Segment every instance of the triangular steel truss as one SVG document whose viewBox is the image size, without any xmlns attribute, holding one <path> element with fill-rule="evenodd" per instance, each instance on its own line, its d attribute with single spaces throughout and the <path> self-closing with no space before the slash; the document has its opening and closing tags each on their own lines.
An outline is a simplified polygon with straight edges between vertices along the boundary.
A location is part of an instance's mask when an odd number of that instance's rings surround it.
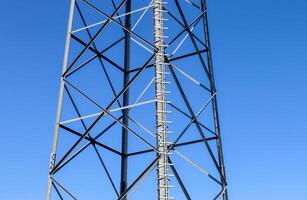
<svg viewBox="0 0 307 200">
<path fill-rule="evenodd" d="M 219 199 L 228 200 L 227 186 L 222 147 L 217 104 L 217 91 L 215 85 L 209 37 L 206 1 L 202 0 L 71 0 L 67 34 L 53 143 L 50 164 L 46 200 L 57 199 L 84 199 L 88 200 L 101 199 L 111 200 L 144 199 L 149 200 L 153 199 L 166 200 L 175 199 Z"/>
</svg>

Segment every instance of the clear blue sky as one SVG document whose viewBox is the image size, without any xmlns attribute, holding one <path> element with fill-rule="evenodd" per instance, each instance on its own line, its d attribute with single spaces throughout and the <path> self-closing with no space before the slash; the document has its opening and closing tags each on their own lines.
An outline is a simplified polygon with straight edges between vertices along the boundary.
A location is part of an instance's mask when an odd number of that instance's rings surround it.
<svg viewBox="0 0 307 200">
<path fill-rule="evenodd" d="M 217 86 L 219 91 L 219 103 L 225 156 L 228 178 L 230 200 L 287 200 L 307 198 L 307 125 L 306 121 L 307 105 L 307 12 L 307 2 L 303 0 L 284 1 L 280 0 L 265 0 L 251 1 L 237 0 L 229 1 L 223 0 L 217 1 L 209 0 L 209 17 Z M 0 67 L 1 111 L 0 170 L 0 200 L 42 200 L 45 194 L 49 159 L 55 115 L 60 73 L 63 53 L 69 1 L 24 1 L 10 0 L 1 3 L 0 12 L 0 53 L 1 63 Z"/>
</svg>

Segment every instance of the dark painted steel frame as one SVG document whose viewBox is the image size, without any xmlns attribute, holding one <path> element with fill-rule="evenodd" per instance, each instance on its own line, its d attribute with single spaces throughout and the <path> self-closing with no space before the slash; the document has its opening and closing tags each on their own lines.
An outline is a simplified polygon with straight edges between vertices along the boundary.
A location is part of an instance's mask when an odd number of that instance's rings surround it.
<svg viewBox="0 0 307 200">
<path fill-rule="evenodd" d="M 103 111 L 91 125 L 87 128 L 83 120 L 81 122 L 85 130 L 85 133 L 80 133 L 65 126 L 60 123 L 59 127 L 79 137 L 78 140 L 56 164 L 50 175 L 55 173 L 67 164 L 91 144 L 94 148 L 96 153 L 118 197 L 118 200 L 126 199 L 128 192 L 154 167 L 160 157 L 158 155 L 129 187 L 127 184 L 127 160 L 129 156 L 139 155 L 145 153 L 154 152 L 155 148 L 132 153 L 127 153 L 128 137 L 128 119 L 129 115 L 127 111 L 123 111 L 123 115 L 117 118 L 113 117 L 114 121 L 94 138 L 89 135 L 89 132 L 102 117 L 106 115 L 111 115 L 107 110 L 116 102 L 120 105 L 118 98 L 123 95 L 123 106 L 129 105 L 129 88 L 132 83 L 145 69 L 154 66 L 150 63 L 154 56 L 153 54 L 142 67 L 130 70 L 130 35 L 132 34 L 147 44 L 152 45 L 142 37 L 131 31 L 131 18 L 129 14 L 125 18 L 125 25 L 113 19 L 114 16 L 118 14 L 119 9 L 126 3 L 126 12 L 131 11 L 131 0 L 123 0 L 116 8 L 114 3 L 115 10 L 110 17 L 85 0 L 81 0 L 108 18 L 107 20 L 93 37 L 87 28 L 87 33 L 90 38 L 90 42 L 86 43 L 76 36 L 71 34 L 72 38 L 85 47 L 61 76 L 67 78 L 96 58 L 98 58 L 114 94 L 116 96 L 105 109 L 101 107 L 66 80 L 64 81 L 103 110 Z M 169 62 L 196 55 L 198 56 L 210 82 L 210 89 L 203 86 L 207 91 L 211 92 L 215 127 L 215 132 L 209 129 L 200 123 L 195 115 L 174 71 L 171 66 L 169 68 L 182 97 L 190 113 L 190 115 L 182 111 L 180 112 L 191 120 L 184 130 L 180 134 L 174 144 L 169 146 L 169 151 L 177 147 L 189 145 L 197 143 L 204 143 L 221 176 L 222 189 L 221 193 L 225 190 L 223 197 L 224 200 L 228 199 L 226 186 L 227 187 L 221 142 L 220 129 L 217 106 L 216 93 L 214 82 L 213 68 L 211 54 L 206 7 L 206 0 L 201 0 L 201 7 L 193 4 L 196 8 L 201 8 L 203 14 L 188 25 L 178 0 L 175 0 L 176 5 L 182 19 L 183 23 L 169 12 L 169 14 L 183 29 L 180 33 L 175 36 L 171 43 L 181 36 L 184 32 L 188 33 L 196 52 L 194 52 L 168 59 Z M 120 193 L 118 192 L 114 183 L 105 165 L 96 145 L 106 149 L 122 157 L 122 167 L 120 189 Z M 110 21 L 117 23 L 124 31 L 125 35 L 105 49 L 99 52 L 94 41 L 105 28 Z M 122 140 L 122 151 L 120 152 L 97 141 L 98 138 L 121 120 L 123 125 Z M 102 58 L 116 68 L 123 72 L 124 76 L 124 85 L 122 91 L 116 94 L 110 78 L 105 69 Z M 125 41 L 125 62 L 123 68 L 102 54 L 124 39 Z M 177 144 L 179 140 L 186 131 L 194 122 L 202 139 Z M 205 35 L 205 44 L 188 29 L 193 25 L 197 25 L 201 20 L 202 17 Z M 74 65 L 88 48 L 96 55 L 78 67 L 70 71 Z M 181 179 L 175 167 L 171 165 L 170 167 L 187 199 L 191 199 L 187 189 Z M 219 160 L 217 162 L 208 143 L 211 139 L 217 141 Z M 61 185 L 57 181 L 53 179 L 53 186 L 61 200 L 63 199 L 57 185 L 74 199 L 77 199 Z M 65 84 L 65 90 L 78 116 L 81 117 L 80 112 L 69 90 Z M 83 139 L 90 141 L 69 158 L 67 157 Z M 201 126 L 217 136 L 206 138 L 201 127 Z M 76 6 L 85 27 L 86 22 L 76 1 Z M 201 55 L 205 51 L 207 54 L 208 68 Z M 195 40 L 201 43 L 206 48 L 201 51 L 198 47 Z M 129 80 L 129 73 L 136 72 L 133 78 Z M 172 105 L 175 108 L 180 111 L 176 106 Z"/>
</svg>

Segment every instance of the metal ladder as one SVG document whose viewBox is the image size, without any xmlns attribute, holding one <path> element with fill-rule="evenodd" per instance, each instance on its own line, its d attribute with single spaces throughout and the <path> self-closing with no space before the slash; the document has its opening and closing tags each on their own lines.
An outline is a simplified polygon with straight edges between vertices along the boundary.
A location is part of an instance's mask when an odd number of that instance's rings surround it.
<svg viewBox="0 0 307 200">
<path fill-rule="evenodd" d="M 154 34 L 155 56 L 155 75 L 156 97 L 156 133 L 157 141 L 158 155 L 160 158 L 157 164 L 158 188 L 158 200 L 170 200 L 175 198 L 171 197 L 170 198 L 169 189 L 175 187 L 168 184 L 171 176 L 168 171 L 169 166 L 168 157 L 169 156 L 168 145 L 170 144 L 167 139 L 168 131 L 168 124 L 172 122 L 167 120 L 167 115 L 169 112 L 166 107 L 169 102 L 166 99 L 166 95 L 170 92 L 166 91 L 166 85 L 170 83 L 166 81 L 166 77 L 164 77 L 170 73 L 165 72 L 165 65 L 169 65 L 165 61 L 165 49 L 168 46 L 164 44 L 164 40 L 166 37 L 164 34 L 164 30 L 168 29 L 164 25 L 164 21 L 168 21 L 162 16 L 166 12 L 163 8 L 167 2 L 160 0 L 153 0 L 154 22 Z"/>
</svg>

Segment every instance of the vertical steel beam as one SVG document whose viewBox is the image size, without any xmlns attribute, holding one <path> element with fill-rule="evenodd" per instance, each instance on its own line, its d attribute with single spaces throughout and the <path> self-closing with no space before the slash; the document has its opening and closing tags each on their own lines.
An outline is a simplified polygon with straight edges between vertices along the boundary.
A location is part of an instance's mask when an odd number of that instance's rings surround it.
<svg viewBox="0 0 307 200">
<path fill-rule="evenodd" d="M 157 174 L 158 182 L 157 180 L 158 188 L 158 200 L 169 200 L 168 165 L 168 158 L 167 135 L 167 129 L 166 108 L 165 85 L 165 56 L 164 47 L 165 49 L 164 41 L 163 8 L 163 4 L 162 0 L 153 0 L 154 35 L 155 55 L 155 78 L 156 100 L 156 132 L 158 155 L 162 157 L 159 160 L 157 164 Z"/>
<path fill-rule="evenodd" d="M 217 98 L 216 95 L 212 98 L 212 105 L 214 121 L 215 128 L 215 132 L 218 137 L 216 141 L 217 141 L 218 156 L 220 169 L 221 172 L 224 177 L 221 177 L 222 187 L 224 191 L 223 195 L 223 200 L 228 200 L 227 186 L 226 179 L 226 172 L 224 162 L 222 145 L 221 138 L 220 126 L 218 112 Z M 205 43 L 208 48 L 207 54 L 208 70 L 212 81 L 210 86 L 212 94 L 216 93 L 215 83 L 214 76 L 212 58 L 210 42 L 209 33 L 208 20 L 207 15 L 207 11 L 203 16 L 203 23 L 205 38 Z M 206 0 L 201 0 L 201 6 L 203 12 L 207 9 Z"/>
<path fill-rule="evenodd" d="M 59 130 L 59 125 L 61 118 L 62 108 L 64 93 L 64 78 L 66 77 L 61 76 L 61 80 L 59 92 L 58 103 L 57 108 L 56 121 L 54 131 L 53 141 L 51 153 L 49 170 L 52 171 L 55 165 L 58 140 Z M 62 69 L 62 74 L 64 74 L 67 69 L 68 59 L 70 44 L 71 34 L 73 19 L 75 4 L 75 0 L 71 0 L 70 4 L 70 8 L 69 15 L 67 32 L 66 39 L 64 54 Z M 48 183 L 47 187 L 46 200 L 51 200 L 52 180 L 53 173 L 49 173 L 48 178 Z"/>
<path fill-rule="evenodd" d="M 127 129 L 123 127 L 122 130 L 122 146 L 121 167 L 120 192 L 122 194 L 127 188 L 127 184 L 128 162 L 128 131 Z M 130 60 L 131 36 L 129 31 L 124 30 L 125 36 L 124 58 L 124 80 L 123 82 L 124 86 L 122 87 L 126 87 L 129 81 Z M 128 117 L 129 113 L 129 109 L 124 109 L 123 112 L 123 117 L 122 121 L 124 125 L 128 127 L 129 125 L 129 119 Z M 129 105 L 129 89 L 128 89 L 124 92 L 123 97 L 123 105 L 124 107 L 128 105 Z M 131 28 L 131 15 L 126 15 L 125 18 L 125 25 L 126 29 L 130 30 Z M 130 13 L 131 11 L 131 0 L 127 0 L 125 9 L 125 13 Z M 126 195 L 123 199 L 125 200 L 127 199 Z"/>
</svg>

